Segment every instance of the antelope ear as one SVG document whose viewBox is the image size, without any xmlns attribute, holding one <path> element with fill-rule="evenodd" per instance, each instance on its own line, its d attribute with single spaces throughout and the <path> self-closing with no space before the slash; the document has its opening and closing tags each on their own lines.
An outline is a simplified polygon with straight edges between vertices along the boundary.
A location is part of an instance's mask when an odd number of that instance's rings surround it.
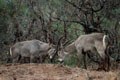
<svg viewBox="0 0 120 80">
<path fill-rule="evenodd" d="M 55 48 L 56 48 L 56 45 L 52 44 L 52 47 Z"/>
<path fill-rule="evenodd" d="M 70 54 L 68 52 L 64 52 L 65 56 L 66 55 Z"/>
</svg>

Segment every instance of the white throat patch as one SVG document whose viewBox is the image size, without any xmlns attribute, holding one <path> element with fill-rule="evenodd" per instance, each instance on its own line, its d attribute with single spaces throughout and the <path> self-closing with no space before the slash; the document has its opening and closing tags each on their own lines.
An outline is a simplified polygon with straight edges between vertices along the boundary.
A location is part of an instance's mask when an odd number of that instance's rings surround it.
<svg viewBox="0 0 120 80">
<path fill-rule="evenodd" d="M 62 59 L 57 59 L 61 62 L 64 60 Z"/>
<path fill-rule="evenodd" d="M 54 57 L 50 56 L 50 60 L 51 59 Z"/>
</svg>

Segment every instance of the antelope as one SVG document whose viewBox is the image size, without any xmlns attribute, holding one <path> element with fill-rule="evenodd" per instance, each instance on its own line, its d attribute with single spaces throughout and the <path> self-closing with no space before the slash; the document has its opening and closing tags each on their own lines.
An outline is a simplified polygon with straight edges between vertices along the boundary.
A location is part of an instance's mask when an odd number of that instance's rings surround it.
<svg viewBox="0 0 120 80">
<path fill-rule="evenodd" d="M 33 62 L 34 58 L 40 58 L 40 61 L 42 61 L 42 57 L 48 55 L 50 58 L 51 59 L 54 54 L 51 53 L 54 53 L 55 48 L 48 43 L 43 42 L 38 40 L 29 40 L 27 41 L 17 42 L 17 43 L 13 45 L 10 49 L 10 55 L 12 56 L 13 62 L 14 63 L 18 62 L 19 60 L 20 55 L 22 57 L 20 58 L 29 57 L 30 58 L 30 62 Z"/>
<path fill-rule="evenodd" d="M 84 64 L 84 68 L 87 69 L 86 62 L 86 55 L 95 55 L 93 54 L 98 53 L 100 57 L 101 61 L 99 64 L 99 66 L 98 70 L 100 69 L 108 70 L 109 68 L 109 57 L 106 53 L 107 44 L 107 40 L 105 39 L 107 39 L 107 35 L 106 35 L 102 33 L 92 33 L 90 34 L 82 35 L 80 36 L 73 42 L 64 48 L 62 46 L 62 49 L 58 51 L 58 56 L 59 56 L 58 60 L 61 62 L 64 61 L 65 58 L 75 50 L 77 50 L 78 64 L 79 68 L 80 67 L 80 63 L 82 58 L 83 58 Z M 107 66 L 107 69 L 106 68 Z"/>
</svg>

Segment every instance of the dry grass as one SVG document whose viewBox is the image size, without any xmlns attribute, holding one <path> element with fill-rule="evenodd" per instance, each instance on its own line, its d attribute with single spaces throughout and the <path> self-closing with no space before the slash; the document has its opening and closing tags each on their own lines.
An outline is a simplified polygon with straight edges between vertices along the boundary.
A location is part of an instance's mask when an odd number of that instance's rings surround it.
<svg viewBox="0 0 120 80">
<path fill-rule="evenodd" d="M 8 64 L 6 65 L 1 65 L 0 68 L 0 80 L 120 80 L 119 75 L 120 77 L 120 72 L 119 70 L 107 72 L 101 71 L 100 72 L 93 70 L 86 70 L 82 69 L 75 67 L 77 68 L 71 68 L 67 66 L 60 65 L 54 64 L 16 64 L 14 65 Z"/>
</svg>

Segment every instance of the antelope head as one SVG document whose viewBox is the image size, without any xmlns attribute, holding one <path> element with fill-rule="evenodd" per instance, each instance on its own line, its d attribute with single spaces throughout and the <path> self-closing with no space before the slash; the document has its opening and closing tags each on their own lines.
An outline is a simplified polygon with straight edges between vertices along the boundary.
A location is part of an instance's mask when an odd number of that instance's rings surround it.
<svg viewBox="0 0 120 80">
<path fill-rule="evenodd" d="M 59 56 L 58 60 L 59 62 L 63 62 L 64 61 L 66 57 L 69 53 L 64 51 L 64 49 L 63 49 L 59 51 L 58 52 L 58 58 Z"/>
<path fill-rule="evenodd" d="M 58 52 L 58 60 L 59 62 L 63 62 L 68 54 L 70 53 L 66 52 L 64 46 L 66 43 L 63 45 L 61 42 L 60 46 L 60 50 Z"/>
<path fill-rule="evenodd" d="M 58 56 L 58 60 L 59 62 L 63 62 L 65 58 L 68 53 L 66 52 L 65 51 L 63 46 L 67 44 L 69 41 L 65 41 L 62 45 L 61 41 L 63 38 L 63 36 L 61 36 L 58 40 L 57 45 L 54 45 L 54 48 L 52 45 L 52 47 L 48 52 L 49 58 L 50 56 L 51 62 L 53 60 L 55 56 Z"/>
<path fill-rule="evenodd" d="M 53 46 L 49 51 L 48 49 L 48 54 L 50 59 L 53 59 L 53 57 L 55 54 L 55 48 Z"/>
<path fill-rule="evenodd" d="M 50 43 L 47 44 L 49 44 L 49 48 L 47 52 L 50 59 L 52 59 L 55 54 L 56 46 L 54 44 Z"/>
<path fill-rule="evenodd" d="M 57 54 L 58 56 L 57 52 L 58 53 L 60 46 L 60 41 L 62 40 L 63 36 L 59 38 L 57 44 L 58 45 L 49 45 L 52 47 L 48 50 L 48 54 L 51 60 L 52 61 Z"/>
</svg>

